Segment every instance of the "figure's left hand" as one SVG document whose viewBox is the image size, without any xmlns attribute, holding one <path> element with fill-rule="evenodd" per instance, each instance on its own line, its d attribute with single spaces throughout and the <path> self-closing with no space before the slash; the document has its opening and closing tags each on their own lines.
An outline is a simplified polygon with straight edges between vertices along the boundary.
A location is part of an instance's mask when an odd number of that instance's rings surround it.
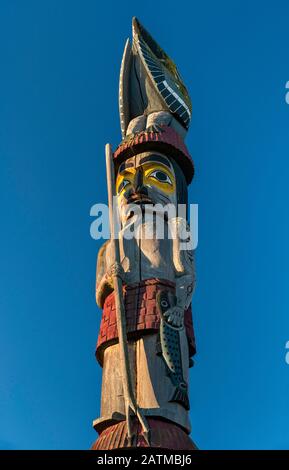
<svg viewBox="0 0 289 470">
<path fill-rule="evenodd" d="M 165 312 L 164 311 L 164 316 L 167 322 L 171 325 L 175 327 L 182 327 L 184 324 L 184 311 L 181 307 L 175 306 L 170 308 Z"/>
<path fill-rule="evenodd" d="M 113 278 L 117 276 L 118 277 L 123 281 L 124 281 L 124 277 L 125 275 L 124 270 L 121 264 L 117 262 L 114 262 L 108 269 L 106 275 L 107 279 L 112 283 L 113 282 Z"/>
</svg>

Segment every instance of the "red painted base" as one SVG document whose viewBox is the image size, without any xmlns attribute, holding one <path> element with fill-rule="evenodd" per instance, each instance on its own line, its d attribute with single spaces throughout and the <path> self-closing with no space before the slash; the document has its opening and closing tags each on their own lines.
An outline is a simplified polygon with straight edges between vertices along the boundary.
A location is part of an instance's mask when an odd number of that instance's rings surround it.
<svg viewBox="0 0 289 470">
<path fill-rule="evenodd" d="M 187 433 L 180 427 L 170 422 L 154 418 L 147 418 L 151 432 L 150 443 L 149 447 L 141 432 L 140 423 L 134 420 L 133 425 L 134 442 L 132 447 L 137 448 L 142 448 L 146 447 L 155 448 L 166 450 L 197 450 L 197 448 Z M 128 448 L 127 437 L 127 429 L 125 420 L 110 426 L 101 432 L 98 438 L 92 446 L 91 450 L 102 450 L 123 449 Z"/>
</svg>

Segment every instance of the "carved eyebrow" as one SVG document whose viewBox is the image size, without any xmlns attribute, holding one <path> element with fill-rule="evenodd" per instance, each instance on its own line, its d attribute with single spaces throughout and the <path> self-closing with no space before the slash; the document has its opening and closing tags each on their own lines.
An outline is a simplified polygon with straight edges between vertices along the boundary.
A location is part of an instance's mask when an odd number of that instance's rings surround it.
<svg viewBox="0 0 289 470">
<path fill-rule="evenodd" d="M 150 155 L 152 156 L 147 156 L 140 159 L 139 163 L 142 164 L 146 163 L 147 162 L 154 161 L 152 162 L 157 162 L 161 163 L 167 167 L 171 170 L 172 170 L 171 164 L 169 163 L 167 159 L 159 155 Z"/>
<path fill-rule="evenodd" d="M 124 172 L 126 169 L 135 166 L 133 165 L 135 164 L 131 163 L 124 162 L 120 165 L 118 173 L 120 174 Z"/>
<path fill-rule="evenodd" d="M 170 169 L 172 172 L 172 167 L 169 161 L 165 158 L 160 155 L 150 155 L 140 159 L 139 163 L 142 164 L 152 161 L 154 162 L 158 162 L 164 165 Z M 120 174 L 124 172 L 127 168 L 131 168 L 135 166 L 134 165 L 132 162 L 123 162 L 120 166 L 118 172 Z"/>
</svg>

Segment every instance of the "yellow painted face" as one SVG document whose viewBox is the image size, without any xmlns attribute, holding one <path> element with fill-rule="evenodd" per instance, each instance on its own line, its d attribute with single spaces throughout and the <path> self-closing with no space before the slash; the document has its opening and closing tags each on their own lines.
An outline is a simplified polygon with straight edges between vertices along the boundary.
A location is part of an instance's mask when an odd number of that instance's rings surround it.
<svg viewBox="0 0 289 470">
<path fill-rule="evenodd" d="M 151 161 L 143 164 L 138 167 L 130 167 L 125 169 L 124 171 L 117 175 L 116 186 L 117 195 L 122 196 L 128 189 L 132 189 L 135 187 L 137 171 L 139 171 L 140 166 L 142 168 L 143 176 L 143 186 L 145 187 L 154 188 L 159 191 L 163 192 L 164 194 L 169 195 L 175 193 L 176 189 L 176 183 L 174 174 L 170 171 L 168 167 L 160 163 Z"/>
</svg>

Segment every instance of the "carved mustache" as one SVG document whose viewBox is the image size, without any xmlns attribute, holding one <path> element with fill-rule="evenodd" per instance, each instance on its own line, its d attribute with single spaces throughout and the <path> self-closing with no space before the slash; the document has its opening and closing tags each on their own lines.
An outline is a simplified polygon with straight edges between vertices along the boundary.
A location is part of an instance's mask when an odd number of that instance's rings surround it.
<svg viewBox="0 0 289 470">
<path fill-rule="evenodd" d="M 127 194 L 124 195 L 125 199 L 126 199 L 127 203 L 131 204 L 132 203 L 152 203 L 152 202 L 151 198 L 149 198 L 147 189 L 145 186 L 141 185 L 142 186 L 138 186 L 138 188 L 134 189 L 130 189 Z"/>
</svg>

